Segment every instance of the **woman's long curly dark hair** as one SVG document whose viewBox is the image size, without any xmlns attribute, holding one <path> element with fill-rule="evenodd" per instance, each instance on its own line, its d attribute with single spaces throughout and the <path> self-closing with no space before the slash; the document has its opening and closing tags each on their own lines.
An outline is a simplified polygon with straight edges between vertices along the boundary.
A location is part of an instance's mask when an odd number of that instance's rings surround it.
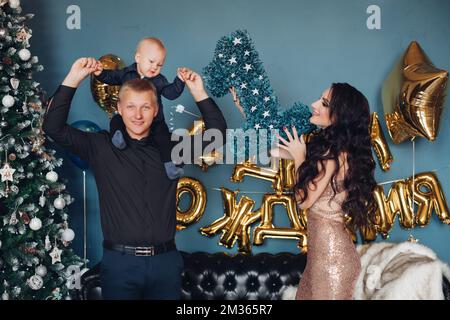
<svg viewBox="0 0 450 320">
<path fill-rule="evenodd" d="M 307 151 L 305 160 L 299 168 L 297 183 L 294 188 L 300 197 L 300 201 L 304 201 L 308 196 L 308 186 L 310 182 L 315 186 L 314 179 L 324 174 L 325 160 L 334 160 L 336 168 L 331 178 L 334 195 L 336 195 L 336 177 L 339 170 L 339 155 L 343 152 L 347 153 L 348 168 L 344 181 L 344 186 L 347 191 L 347 196 L 343 203 L 342 208 L 348 217 L 347 226 L 354 232 L 363 227 L 367 227 L 375 221 L 376 204 L 373 194 L 376 184 L 374 177 L 375 162 L 371 150 L 371 139 L 369 133 L 370 112 L 368 101 L 362 93 L 347 83 L 333 83 L 331 87 L 331 99 L 329 104 L 331 125 L 321 130 L 313 136 L 307 145 Z M 319 161 L 321 164 L 319 173 L 318 165 Z"/>
</svg>

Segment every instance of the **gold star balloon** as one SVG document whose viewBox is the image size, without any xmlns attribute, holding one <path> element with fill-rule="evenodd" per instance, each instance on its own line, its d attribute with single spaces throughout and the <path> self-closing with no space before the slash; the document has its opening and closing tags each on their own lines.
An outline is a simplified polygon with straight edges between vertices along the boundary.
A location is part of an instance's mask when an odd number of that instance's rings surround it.
<svg viewBox="0 0 450 320">
<path fill-rule="evenodd" d="M 92 74 L 91 81 L 91 92 L 94 99 L 101 109 L 107 112 L 108 116 L 111 118 L 113 114 L 117 109 L 118 94 L 120 89 L 120 86 L 106 84 L 99 81 Z M 103 56 L 98 60 L 102 63 L 104 69 L 111 70 L 123 69 L 125 65 L 121 58 L 112 54 L 108 54 Z"/>
<path fill-rule="evenodd" d="M 382 99 L 388 131 L 394 143 L 399 143 L 416 136 L 420 136 L 432 141 L 437 138 L 441 116 L 445 103 L 446 91 L 446 87 L 448 79 L 448 71 L 439 69 L 434 66 L 417 42 L 412 41 L 402 58 L 398 61 L 389 75 L 383 84 L 382 93 Z"/>
</svg>

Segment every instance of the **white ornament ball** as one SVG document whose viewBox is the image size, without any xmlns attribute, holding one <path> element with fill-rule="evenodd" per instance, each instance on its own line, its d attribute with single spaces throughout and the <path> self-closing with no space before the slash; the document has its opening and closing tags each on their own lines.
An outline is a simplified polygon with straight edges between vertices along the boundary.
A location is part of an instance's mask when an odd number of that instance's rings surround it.
<svg viewBox="0 0 450 320">
<path fill-rule="evenodd" d="M 29 278 L 28 283 L 29 287 L 34 290 L 38 290 L 42 288 L 43 284 L 43 280 L 41 276 L 37 275 L 33 275 L 33 276 Z"/>
<path fill-rule="evenodd" d="M 61 237 L 63 241 L 68 242 L 72 241 L 74 239 L 75 235 L 74 231 L 72 229 L 68 228 L 69 229 L 65 229 Z"/>
<path fill-rule="evenodd" d="M 29 224 L 30 228 L 34 231 L 35 231 L 39 230 L 42 226 L 42 221 L 38 218 L 34 217 L 36 218 L 31 219 L 30 223 Z"/>
<path fill-rule="evenodd" d="M 6 107 L 8 108 L 13 106 L 15 102 L 14 98 L 10 95 L 5 95 L 2 100 L 2 104 Z"/>
<path fill-rule="evenodd" d="M 13 9 L 17 9 L 20 5 L 20 0 L 9 0 L 9 6 Z"/>
<path fill-rule="evenodd" d="M 30 59 L 31 57 L 31 52 L 27 49 L 21 49 L 18 53 L 19 56 L 21 60 L 26 61 Z"/>
<path fill-rule="evenodd" d="M 40 265 L 35 268 L 35 273 L 40 276 L 44 278 L 47 273 L 47 269 L 44 265 Z"/>
<path fill-rule="evenodd" d="M 56 182 L 58 179 L 58 174 L 54 171 L 49 171 L 46 175 L 46 179 L 51 182 Z"/>
<path fill-rule="evenodd" d="M 2 300 L 9 300 L 9 294 L 5 291 L 2 295 Z"/>
<path fill-rule="evenodd" d="M 64 199 L 65 198 L 59 197 L 54 200 L 54 207 L 57 209 L 61 210 L 65 207 L 66 203 Z"/>
</svg>

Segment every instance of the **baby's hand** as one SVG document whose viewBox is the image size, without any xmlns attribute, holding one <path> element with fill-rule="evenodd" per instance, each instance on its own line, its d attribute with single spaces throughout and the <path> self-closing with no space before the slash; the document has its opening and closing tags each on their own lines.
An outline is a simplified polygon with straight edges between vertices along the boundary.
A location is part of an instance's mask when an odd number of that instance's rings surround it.
<svg viewBox="0 0 450 320">
<path fill-rule="evenodd" d="M 177 71 L 177 75 L 180 80 L 184 82 L 185 82 L 184 73 L 185 75 L 185 68 L 178 68 Z"/>
<path fill-rule="evenodd" d="M 99 76 L 102 72 L 103 70 L 103 66 L 101 62 L 99 61 L 98 60 L 95 67 L 95 71 L 93 72 L 95 76 Z"/>
</svg>

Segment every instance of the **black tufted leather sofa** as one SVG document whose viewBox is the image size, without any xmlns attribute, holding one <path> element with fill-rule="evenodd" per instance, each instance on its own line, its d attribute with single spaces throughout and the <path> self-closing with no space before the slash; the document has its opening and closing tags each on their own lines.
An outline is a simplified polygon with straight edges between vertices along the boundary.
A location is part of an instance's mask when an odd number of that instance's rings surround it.
<svg viewBox="0 0 450 320">
<path fill-rule="evenodd" d="M 280 300 L 285 287 L 296 286 L 306 265 L 306 255 L 286 253 L 275 254 L 262 253 L 254 255 L 239 255 L 231 256 L 224 253 L 209 254 L 200 252 L 192 253 L 181 252 L 184 259 L 185 267 L 182 276 L 182 300 L 203 300 L 207 299 L 232 300 Z M 96 300 L 101 298 L 100 277 L 99 279 L 100 266 L 98 265 L 83 274 L 81 281 L 82 288 L 77 293 L 77 298 L 84 300 Z M 450 283 L 444 277 L 443 288 L 446 299 L 450 301 Z"/>
<path fill-rule="evenodd" d="M 209 254 L 200 252 L 192 253 L 181 252 L 184 259 L 184 271 L 182 275 L 182 300 L 191 300 L 217 299 L 222 300 L 276 300 L 281 299 L 282 292 L 288 286 L 298 285 L 301 274 L 306 264 L 306 255 L 286 253 L 274 254 L 262 253 L 254 255 L 236 255 L 232 256 L 224 253 Z M 101 299 L 101 293 L 99 273 L 101 265 L 97 265 L 82 275 L 81 288 L 78 293 L 78 298 L 84 300 L 94 300 Z"/>
</svg>

